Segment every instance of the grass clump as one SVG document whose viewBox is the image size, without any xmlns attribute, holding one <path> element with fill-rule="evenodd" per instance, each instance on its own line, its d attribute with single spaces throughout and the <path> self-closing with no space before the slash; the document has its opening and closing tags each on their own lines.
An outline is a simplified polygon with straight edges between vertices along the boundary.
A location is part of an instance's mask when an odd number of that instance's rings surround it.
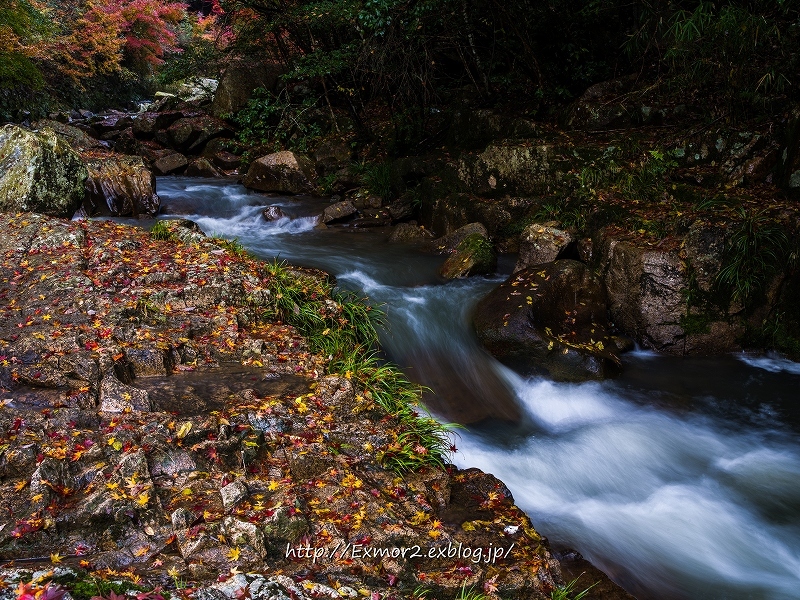
<svg viewBox="0 0 800 600">
<path fill-rule="evenodd" d="M 218 234 L 214 234 L 208 238 L 212 243 L 238 257 L 243 257 L 247 255 L 247 252 L 243 245 L 239 242 L 238 238 L 229 239 L 225 238 Z"/>
<path fill-rule="evenodd" d="M 150 230 L 151 239 L 163 241 L 177 241 L 177 238 L 173 232 L 169 227 L 167 221 L 163 220 L 158 220 Z"/>
<path fill-rule="evenodd" d="M 394 417 L 398 423 L 392 444 L 376 453 L 383 466 L 401 473 L 427 466 L 444 467 L 451 451 L 450 426 L 444 425 L 432 418 L 420 405 L 423 388 L 411 382 L 397 366 L 383 360 L 378 351 L 378 327 L 384 326 L 384 317 L 382 312 L 351 292 L 334 292 L 331 285 L 318 277 L 304 276 L 293 271 L 285 264 L 276 261 L 267 265 L 271 277 L 272 303 L 268 310 L 271 316 L 296 327 L 308 340 L 312 351 L 329 356 L 328 373 L 342 375 L 353 381 L 356 387 L 364 391 L 358 398 L 363 410 L 377 405 Z"/>
<path fill-rule="evenodd" d="M 575 590 L 579 576 L 563 586 L 559 586 L 552 590 L 550 598 L 553 600 L 581 600 L 586 597 L 591 589 L 597 585 L 597 583 L 593 584 L 587 588 L 577 593 Z"/>
<path fill-rule="evenodd" d="M 789 241 L 783 229 L 763 211 L 750 211 L 740 208 L 739 213 L 740 220 L 734 227 L 728 239 L 723 258 L 723 265 L 717 277 L 716 285 L 734 302 L 740 302 L 747 308 L 752 306 L 760 297 L 771 278 L 778 272 L 788 255 Z"/>
</svg>

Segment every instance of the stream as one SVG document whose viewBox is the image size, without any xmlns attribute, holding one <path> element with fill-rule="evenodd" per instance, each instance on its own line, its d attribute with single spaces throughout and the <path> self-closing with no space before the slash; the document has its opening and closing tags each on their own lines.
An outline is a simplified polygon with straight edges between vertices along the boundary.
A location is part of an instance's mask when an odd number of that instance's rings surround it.
<svg viewBox="0 0 800 600">
<path fill-rule="evenodd" d="M 238 239 L 255 256 L 325 269 L 337 277 L 338 285 L 368 296 L 373 304 L 383 304 L 390 327 L 381 338 L 388 355 L 418 381 L 433 389 L 426 397 L 427 406 L 441 419 L 474 424 L 460 432 L 454 462 L 460 467 L 479 467 L 506 482 L 516 501 L 554 548 L 573 548 L 639 599 L 800 599 L 800 364 L 774 357 L 733 356 L 710 359 L 683 359 L 639 351 L 624 356 L 625 373 L 611 381 L 571 384 L 521 378 L 481 351 L 470 328 L 470 313 L 477 301 L 512 272 L 513 259 L 501 259 L 498 276 L 444 282 L 435 274 L 444 257 L 428 255 L 412 244 L 389 243 L 387 230 L 317 229 L 315 217 L 327 203 L 323 200 L 272 197 L 250 192 L 229 181 L 161 177 L 157 183 L 166 216 L 194 219 L 206 233 Z M 267 224 L 260 215 L 264 205 L 277 204 L 291 217 Z"/>
</svg>

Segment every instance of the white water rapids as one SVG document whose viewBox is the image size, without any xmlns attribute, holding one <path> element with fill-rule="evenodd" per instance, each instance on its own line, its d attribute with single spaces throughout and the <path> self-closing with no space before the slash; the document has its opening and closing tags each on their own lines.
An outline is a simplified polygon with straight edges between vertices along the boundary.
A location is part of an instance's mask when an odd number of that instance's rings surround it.
<svg viewBox="0 0 800 600">
<path fill-rule="evenodd" d="M 518 503 L 553 545 L 574 548 L 640 599 L 800 599 L 800 366 L 774 357 L 740 357 L 682 360 L 640 352 L 625 356 L 626 372 L 619 380 L 578 385 L 521 379 L 478 349 L 468 322 L 474 303 L 504 278 L 500 276 L 442 283 L 434 273 L 443 258 L 423 254 L 409 245 L 387 243 L 386 233 L 314 229 L 321 201 L 265 197 L 228 183 L 162 178 L 158 186 L 167 212 L 194 220 L 207 232 L 236 238 L 258 256 L 322 268 L 334 274 L 342 286 L 359 291 L 385 306 L 391 326 L 383 341 L 390 355 L 436 389 L 458 380 L 488 406 L 499 388 L 516 399 L 523 417 L 515 425 L 497 420 L 462 431 L 454 460 L 460 467 L 477 466 L 506 482 Z M 259 214 L 267 204 L 278 204 L 293 217 L 267 224 Z"/>
</svg>

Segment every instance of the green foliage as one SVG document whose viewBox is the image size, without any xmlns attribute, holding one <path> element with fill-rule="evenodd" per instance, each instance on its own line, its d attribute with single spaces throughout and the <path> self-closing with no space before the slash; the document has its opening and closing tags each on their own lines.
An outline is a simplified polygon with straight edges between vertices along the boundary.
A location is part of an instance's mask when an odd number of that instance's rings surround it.
<svg viewBox="0 0 800 600">
<path fill-rule="evenodd" d="M 391 162 L 387 161 L 379 163 L 364 163 L 355 166 L 356 173 L 360 175 L 365 186 L 370 192 L 377 195 L 386 200 L 393 198 L 392 173 Z"/>
<path fill-rule="evenodd" d="M 111 581 L 94 577 L 87 578 L 68 585 L 70 594 L 75 600 L 89 600 L 94 597 L 109 597 L 110 592 L 119 595 L 124 595 L 128 592 L 140 592 L 145 589 L 125 580 Z"/>
<path fill-rule="evenodd" d="M 580 577 L 580 576 L 563 586 L 556 587 L 551 593 L 551 600 L 582 600 L 597 583 L 593 584 L 587 588 L 579 592 L 575 592 L 575 588 Z"/>
<path fill-rule="evenodd" d="M 278 95 L 259 87 L 248 102 L 247 106 L 231 117 L 238 127 L 240 141 L 246 146 L 269 146 L 275 151 L 286 148 L 306 152 L 325 131 L 325 127 L 320 118 L 320 112 L 316 109 L 317 98 L 307 97 L 299 102 L 292 102 L 286 92 Z"/>
<path fill-rule="evenodd" d="M 154 240 L 171 241 L 176 241 L 177 238 L 169 227 L 167 222 L 163 220 L 159 220 L 154 224 L 150 230 L 150 235 Z"/>
<path fill-rule="evenodd" d="M 238 238 L 230 239 L 225 238 L 220 235 L 214 234 L 209 237 L 209 241 L 226 250 L 232 254 L 239 257 L 247 255 L 247 252 L 244 247 L 239 241 Z"/>
<path fill-rule="evenodd" d="M 768 216 L 765 211 L 749 211 L 739 208 L 739 221 L 729 234 L 723 258 L 723 265 L 717 277 L 716 284 L 733 302 L 741 302 L 748 309 L 758 299 L 773 275 L 781 268 L 788 254 L 789 244 L 786 234 L 781 226 Z"/>
<path fill-rule="evenodd" d="M 551 220 L 558 221 L 562 227 L 569 229 L 573 229 L 580 232 L 586 228 L 589 216 L 589 207 L 583 199 L 568 198 L 563 200 L 556 200 L 543 204 L 535 214 L 532 222 L 545 222 Z"/>
<path fill-rule="evenodd" d="M 707 0 L 693 1 L 684 0 L 673 3 L 644 3 L 639 15 L 640 27 L 626 44 L 630 58 L 646 61 L 655 59 L 671 89 L 683 94 L 700 92 L 718 97 L 729 113 L 742 113 L 788 93 L 796 94 L 789 83 L 798 67 L 798 57 L 795 51 L 800 33 L 796 26 L 798 11 L 796 2 L 776 2 L 769 0 L 713 2 Z"/>
<path fill-rule="evenodd" d="M 466 584 L 462 584 L 462 587 L 456 600 L 488 600 L 488 596 L 481 592 L 476 590 L 472 587 L 466 590 Z"/>
</svg>

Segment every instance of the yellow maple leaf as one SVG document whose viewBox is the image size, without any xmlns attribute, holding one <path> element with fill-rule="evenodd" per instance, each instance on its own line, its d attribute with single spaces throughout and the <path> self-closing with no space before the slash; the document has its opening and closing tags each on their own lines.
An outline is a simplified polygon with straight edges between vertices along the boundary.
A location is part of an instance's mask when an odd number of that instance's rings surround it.
<svg viewBox="0 0 800 600">
<path fill-rule="evenodd" d="M 150 498 L 150 494 L 147 492 L 142 492 L 136 499 L 137 504 L 141 505 L 139 506 L 144 506 L 149 502 Z"/>
<path fill-rule="evenodd" d="M 235 561 L 239 559 L 241 552 L 240 548 L 238 547 L 232 547 L 227 554 L 227 556 L 230 560 Z"/>
<path fill-rule="evenodd" d="M 270 491 L 275 491 L 279 489 L 280 488 L 280 484 L 276 481 L 272 480 L 269 484 L 267 489 Z"/>
<path fill-rule="evenodd" d="M 62 562 L 63 556 L 58 553 L 53 553 L 50 555 L 50 559 L 52 563 L 57 564 Z"/>
<path fill-rule="evenodd" d="M 21 481 L 19 481 L 14 487 L 15 491 L 19 492 L 23 489 L 28 486 L 29 482 L 25 480 Z"/>
</svg>

